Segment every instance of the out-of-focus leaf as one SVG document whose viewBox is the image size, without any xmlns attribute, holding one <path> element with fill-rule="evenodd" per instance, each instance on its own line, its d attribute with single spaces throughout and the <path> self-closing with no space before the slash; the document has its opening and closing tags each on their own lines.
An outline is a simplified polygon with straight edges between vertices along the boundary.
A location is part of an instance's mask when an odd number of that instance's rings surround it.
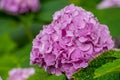
<svg viewBox="0 0 120 80">
<path fill-rule="evenodd" d="M 10 68 L 15 66 L 18 65 L 18 61 L 17 57 L 16 57 L 12 55 L 5 55 L 1 57 L 0 58 L 0 62 L 1 66 L 0 64 L 0 70 L 6 70 L 10 69 Z"/>
<path fill-rule="evenodd" d="M 120 57 L 118 57 L 114 55 L 119 55 L 120 51 L 116 50 L 118 51 L 114 50 L 109 50 L 111 51 L 107 51 L 97 57 L 91 61 L 89 62 L 89 66 L 88 67 L 83 69 L 83 68 L 78 71 L 78 72 L 73 75 L 73 78 L 76 80 L 119 80 L 120 78 L 116 75 L 119 75 L 119 73 L 114 75 L 115 74 L 107 74 L 107 78 L 105 75 L 103 78 L 103 75 L 101 79 L 101 77 L 97 78 L 93 77 L 96 75 L 94 73 L 96 69 L 102 66 L 103 65 L 108 64 L 106 63 L 111 63 L 119 58 Z M 114 76 L 111 76 L 112 75 Z"/>
<path fill-rule="evenodd" d="M 32 45 L 30 44 L 29 44 L 24 47 L 20 49 L 19 49 L 15 52 L 14 52 L 7 54 L 7 53 L 2 56 L 0 56 L 0 65 L 1 63 L 0 68 L 0 75 L 2 76 L 3 80 L 6 80 L 8 76 L 8 71 L 14 68 L 20 67 L 21 68 L 26 68 L 30 67 L 29 60 L 30 62 L 30 57 L 29 57 Z"/>
<path fill-rule="evenodd" d="M 0 58 L 0 76 L 4 79 L 2 80 L 6 80 L 7 79 L 9 70 L 10 70 L 15 67 L 17 67 L 19 63 L 18 64 L 18 60 L 17 57 L 16 57 L 12 55 L 5 55 L 1 57 Z"/>
<path fill-rule="evenodd" d="M 0 35 L 0 55 L 6 53 L 7 53 L 15 49 L 16 45 L 12 40 L 8 34 L 3 34 L 5 35 Z"/>
<path fill-rule="evenodd" d="M 48 22 L 52 20 L 52 15 L 57 11 L 61 9 L 67 5 L 68 4 L 67 0 L 50 0 L 52 1 L 48 1 L 44 3 L 41 5 L 41 9 L 38 15 L 38 19 L 43 21 Z"/>
<path fill-rule="evenodd" d="M 120 30 L 120 26 L 119 28 L 120 24 L 119 25 L 120 17 L 119 16 L 120 12 L 120 8 L 109 8 L 111 9 L 97 10 L 98 11 L 94 10 L 94 11 L 100 22 L 103 24 L 105 24 L 109 27 L 111 35 L 114 37 L 120 36 L 120 32 L 119 34 Z M 97 12 L 95 12 L 95 11 L 96 11 Z"/>
<path fill-rule="evenodd" d="M 36 70 L 36 73 L 27 80 L 66 80 L 66 79 L 65 75 L 55 76 L 57 75 L 52 75 L 47 72 L 44 72 L 46 71 L 42 68 L 36 67 L 38 65 L 34 66 Z"/>
<path fill-rule="evenodd" d="M 109 26 L 112 36 L 115 37 L 120 36 L 120 32 L 119 34 L 120 30 L 120 29 L 119 25 L 120 27 L 119 20 L 120 22 L 120 17 L 118 17 L 120 13 L 120 8 L 116 8 L 114 9 L 110 9 L 106 10 L 106 12 L 104 16 L 103 17 L 104 19 L 102 20 L 106 20 L 105 23 Z M 110 16 L 113 15 L 115 16 Z M 113 12 L 114 12 L 114 13 L 113 14 Z"/>
<path fill-rule="evenodd" d="M 0 15 L 0 35 L 5 34 L 7 31 L 7 33 L 14 29 L 18 24 L 14 19 L 11 18 L 13 17 L 9 18 L 4 17 L 4 15 L 1 17 Z"/>
<path fill-rule="evenodd" d="M 30 53 L 32 45 L 33 44 L 27 44 L 26 46 L 20 49 L 13 54 L 16 55 L 16 56 L 19 60 L 19 64 L 20 62 L 19 66 L 22 67 L 29 67 L 30 66 L 29 62 L 30 64 Z"/>
<path fill-rule="evenodd" d="M 25 29 L 23 24 L 21 24 L 23 23 L 19 24 L 19 26 L 15 29 L 12 31 L 11 32 L 11 36 L 13 40 L 17 43 L 19 47 L 21 47 L 29 43 L 28 37 L 27 37 Z M 42 26 L 43 24 L 35 22 L 31 24 L 30 29 L 32 32 L 34 37 L 39 33 L 42 28 Z M 17 33 L 16 34 L 16 32 L 17 32 Z"/>
</svg>

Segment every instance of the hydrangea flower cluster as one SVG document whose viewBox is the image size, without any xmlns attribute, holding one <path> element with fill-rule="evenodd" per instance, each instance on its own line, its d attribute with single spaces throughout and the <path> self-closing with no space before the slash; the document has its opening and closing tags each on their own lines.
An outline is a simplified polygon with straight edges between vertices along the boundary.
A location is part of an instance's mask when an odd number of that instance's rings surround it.
<svg viewBox="0 0 120 80">
<path fill-rule="evenodd" d="M 0 0 L 0 9 L 2 9 L 12 14 L 20 14 L 25 13 L 29 11 L 36 12 L 39 8 L 39 0 Z"/>
<path fill-rule="evenodd" d="M 97 6 L 99 10 L 100 9 L 101 9 L 113 7 L 120 7 L 120 0 L 104 0 Z"/>
<path fill-rule="evenodd" d="M 35 73 L 35 70 L 32 68 L 22 68 L 24 69 L 20 68 L 16 68 L 14 69 L 9 72 L 9 76 L 8 80 L 26 80 L 27 78 Z"/>
<path fill-rule="evenodd" d="M 41 67 L 44 67 L 46 71 L 50 72 L 52 74 L 60 75 L 63 73 L 65 73 L 68 78 L 70 78 L 70 76 L 81 68 L 86 68 L 88 65 L 88 61 L 92 60 L 95 57 L 106 50 L 112 49 L 114 44 L 113 42 L 110 35 L 108 27 L 105 25 L 100 24 L 98 21 L 91 12 L 86 11 L 80 7 L 75 6 L 72 4 L 68 6 L 67 6 L 63 9 L 59 11 L 56 12 L 53 16 L 53 20 L 51 24 L 44 26 L 43 25 L 43 30 L 41 31 L 40 32 L 33 41 L 33 45 L 32 50 L 30 55 L 30 59 L 31 65 L 36 64 L 37 64 Z"/>
</svg>

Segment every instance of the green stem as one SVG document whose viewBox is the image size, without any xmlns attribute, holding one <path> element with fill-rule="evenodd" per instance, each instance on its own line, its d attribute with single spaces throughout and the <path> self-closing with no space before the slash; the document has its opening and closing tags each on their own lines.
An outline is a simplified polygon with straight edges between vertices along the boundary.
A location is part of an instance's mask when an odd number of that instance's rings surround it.
<svg viewBox="0 0 120 80">
<path fill-rule="evenodd" d="M 29 41 L 32 41 L 33 39 L 34 38 L 30 28 L 31 23 L 34 16 L 32 14 L 31 12 L 31 14 L 27 15 L 29 14 L 23 15 L 18 16 L 18 17 L 24 25 L 25 30 L 26 32 L 27 37 L 28 36 Z"/>
<path fill-rule="evenodd" d="M 28 24 L 24 23 L 24 25 L 26 32 L 27 35 L 29 40 L 32 41 L 33 37 L 33 35 Z"/>
</svg>

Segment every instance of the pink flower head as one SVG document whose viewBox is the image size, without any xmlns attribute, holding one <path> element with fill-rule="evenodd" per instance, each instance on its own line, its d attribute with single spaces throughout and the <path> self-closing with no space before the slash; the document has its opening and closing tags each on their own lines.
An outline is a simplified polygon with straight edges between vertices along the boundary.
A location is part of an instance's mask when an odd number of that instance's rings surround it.
<svg viewBox="0 0 120 80">
<path fill-rule="evenodd" d="M 120 0 L 103 0 L 100 4 L 99 3 L 97 7 L 99 8 L 97 9 L 101 9 L 113 7 L 120 7 Z"/>
<path fill-rule="evenodd" d="M 39 8 L 39 0 L 1 0 L 0 3 L 0 8 L 12 14 L 18 14 L 25 13 L 29 11 L 36 12 Z"/>
<path fill-rule="evenodd" d="M 106 50 L 113 48 L 113 44 L 114 45 L 112 40 L 107 26 L 105 25 L 100 24 L 96 18 L 94 18 L 94 15 L 90 12 L 85 11 L 85 10 L 80 7 L 75 6 L 72 4 L 68 6 L 67 6 L 63 9 L 59 11 L 56 12 L 53 16 L 53 20 L 51 23 L 51 24 L 44 26 L 42 31 L 40 31 L 40 32 L 33 41 L 33 45 L 32 50 L 30 56 L 30 60 L 32 65 L 36 63 L 41 67 L 44 67 L 46 71 L 50 72 L 52 74 L 61 75 L 59 74 L 65 73 L 68 78 L 70 78 L 70 76 L 81 68 L 86 68 L 88 65 L 88 61 L 89 61 L 98 55 Z"/>
<path fill-rule="evenodd" d="M 32 68 L 23 68 L 25 69 L 20 68 L 16 68 L 14 69 L 9 72 L 9 76 L 8 80 L 26 80 L 27 78 L 35 73 L 35 70 Z"/>
</svg>

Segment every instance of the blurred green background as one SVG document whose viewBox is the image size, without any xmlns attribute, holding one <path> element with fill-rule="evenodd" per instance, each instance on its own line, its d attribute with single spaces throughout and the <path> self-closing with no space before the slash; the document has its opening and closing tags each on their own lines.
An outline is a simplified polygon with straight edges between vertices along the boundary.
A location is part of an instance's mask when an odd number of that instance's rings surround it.
<svg viewBox="0 0 120 80">
<path fill-rule="evenodd" d="M 92 12 L 98 19 L 100 22 L 100 23 L 108 25 L 109 28 L 112 36 L 113 36 L 113 38 L 120 36 L 120 8 L 111 8 L 107 9 L 99 10 L 96 8 L 97 4 L 101 2 L 101 0 L 40 0 L 41 7 L 37 13 L 29 13 L 21 15 L 15 16 L 10 15 L 1 10 L 0 11 L 0 75 L 3 79 L 4 80 L 8 77 L 8 71 L 14 68 L 23 67 L 21 68 L 31 67 L 29 64 L 29 57 L 32 45 L 32 40 L 33 38 L 28 37 L 27 32 L 26 30 L 29 29 L 34 37 L 37 35 L 42 28 L 43 25 L 49 24 L 52 20 L 52 15 L 57 11 L 68 5 L 73 2 L 77 5 L 82 7 L 88 11 Z M 36 69 L 36 74 L 32 76 L 27 80 L 64 80 L 65 76 L 63 75 L 59 77 L 55 76 L 56 75 L 51 75 L 45 72 L 44 73 L 44 69 L 40 69 L 36 66 L 34 66 Z M 24 20 L 26 23 L 28 24 L 24 24 Z M 27 29 L 24 27 L 27 26 Z"/>
</svg>

